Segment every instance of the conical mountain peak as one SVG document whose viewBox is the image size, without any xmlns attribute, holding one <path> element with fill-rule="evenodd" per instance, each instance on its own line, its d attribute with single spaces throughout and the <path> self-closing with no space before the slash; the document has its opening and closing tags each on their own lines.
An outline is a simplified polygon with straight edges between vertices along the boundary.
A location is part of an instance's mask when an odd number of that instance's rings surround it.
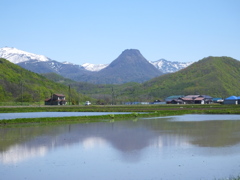
<svg viewBox="0 0 240 180">
<path fill-rule="evenodd" d="M 139 50 L 137 49 L 127 49 L 123 51 L 121 55 L 133 55 L 142 56 Z"/>
<path fill-rule="evenodd" d="M 123 51 L 118 58 L 113 61 L 110 65 L 100 71 L 99 74 L 106 78 L 107 76 L 107 82 L 102 82 L 105 83 L 114 83 L 119 84 L 131 81 L 136 82 L 143 82 L 157 76 L 159 76 L 163 73 L 157 69 L 147 60 L 143 57 L 139 50 L 135 49 L 128 49 L 124 51 Z"/>
<path fill-rule="evenodd" d="M 123 66 L 135 65 L 140 63 L 149 64 L 150 64 L 143 56 L 140 52 L 139 50 L 135 49 L 127 49 L 123 51 L 118 57 L 118 58 L 113 61 L 113 62 L 108 66 L 113 67 L 117 65 L 117 67 L 120 63 Z"/>
</svg>

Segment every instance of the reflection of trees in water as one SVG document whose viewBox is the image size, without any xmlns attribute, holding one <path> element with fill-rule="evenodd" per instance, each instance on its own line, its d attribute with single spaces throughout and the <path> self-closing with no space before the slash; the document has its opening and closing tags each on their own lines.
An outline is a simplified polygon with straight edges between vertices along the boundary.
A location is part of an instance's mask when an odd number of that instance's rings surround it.
<svg viewBox="0 0 240 180">
<path fill-rule="evenodd" d="M 34 154 L 44 153 L 58 147 L 65 146 L 69 146 L 80 143 L 107 143 L 119 151 L 124 159 L 134 161 L 141 159 L 141 151 L 148 147 L 149 145 L 161 148 L 168 146 L 177 146 L 175 147 L 197 145 L 203 147 L 218 147 L 234 145 L 240 143 L 240 121 L 213 121 L 183 122 L 169 121 L 163 118 L 164 119 L 156 119 L 140 120 L 136 122 L 130 121 L 119 121 L 112 123 L 103 123 L 75 124 L 68 124 L 44 126 L 14 127 L 15 128 L 1 128 L 0 133 L 0 145 L 1 157 L 7 154 L 9 150 L 13 150 L 17 152 L 20 157 L 22 152 L 22 154 L 34 156 Z"/>
<path fill-rule="evenodd" d="M 160 120 L 156 118 L 154 122 L 153 120 L 150 125 L 152 130 L 159 131 L 163 131 L 166 133 L 170 134 L 174 134 L 178 136 L 187 136 L 193 139 L 189 142 L 193 144 L 193 145 L 197 145 L 201 147 L 222 147 L 234 145 L 238 144 L 240 141 L 240 121 L 236 120 L 230 121 L 232 120 L 225 120 L 203 121 L 189 121 L 183 122 L 171 121 L 169 122 L 170 119 L 164 119 Z"/>
</svg>

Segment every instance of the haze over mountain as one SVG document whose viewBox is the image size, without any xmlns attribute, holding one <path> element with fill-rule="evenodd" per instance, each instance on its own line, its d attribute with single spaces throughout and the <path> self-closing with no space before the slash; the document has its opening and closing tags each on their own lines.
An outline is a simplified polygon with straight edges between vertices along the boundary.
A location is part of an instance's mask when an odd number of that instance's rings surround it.
<svg viewBox="0 0 240 180">
<path fill-rule="evenodd" d="M 96 83 L 118 84 L 128 82 L 143 82 L 152 78 L 160 75 L 164 73 L 174 72 L 178 70 L 186 67 L 192 63 L 187 63 L 173 62 L 162 59 L 152 62 L 153 61 L 148 61 L 141 55 L 140 51 L 132 49 L 133 50 L 126 50 L 127 54 L 123 53 L 115 60 L 109 64 L 101 64 L 97 65 L 86 63 L 82 65 L 77 65 L 70 62 L 59 62 L 42 55 L 38 55 L 19 50 L 15 48 L 3 47 L 5 48 L 0 48 L 0 57 L 7 59 L 12 62 L 24 68 L 37 73 L 48 73 L 53 72 L 76 81 L 82 81 Z"/>
</svg>

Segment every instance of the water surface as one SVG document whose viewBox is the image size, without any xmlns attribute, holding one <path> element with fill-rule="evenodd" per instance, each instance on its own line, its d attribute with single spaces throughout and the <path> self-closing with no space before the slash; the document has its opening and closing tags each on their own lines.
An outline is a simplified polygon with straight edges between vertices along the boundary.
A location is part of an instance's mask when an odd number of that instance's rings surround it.
<svg viewBox="0 0 240 180">
<path fill-rule="evenodd" d="M 63 180 L 68 179 L 75 180 L 79 179 L 90 180 L 100 179 L 109 180 L 121 180 L 176 179 L 180 180 L 193 179 L 214 179 L 223 178 L 240 175 L 240 115 L 184 115 L 180 116 L 160 117 L 144 119 L 135 119 L 126 121 L 110 122 L 104 122 L 84 124 L 63 124 L 44 126 L 39 125 L 31 126 L 18 126 L 14 127 L 0 128 L 0 179 L 31 179 L 29 180 L 56 179 Z"/>
<path fill-rule="evenodd" d="M 25 118 L 34 118 L 51 117 L 62 117 L 79 116 L 95 116 L 99 115 L 116 114 L 127 114 L 127 112 L 29 112 L 25 113 L 0 113 L 0 120 L 7 119 Z"/>
</svg>

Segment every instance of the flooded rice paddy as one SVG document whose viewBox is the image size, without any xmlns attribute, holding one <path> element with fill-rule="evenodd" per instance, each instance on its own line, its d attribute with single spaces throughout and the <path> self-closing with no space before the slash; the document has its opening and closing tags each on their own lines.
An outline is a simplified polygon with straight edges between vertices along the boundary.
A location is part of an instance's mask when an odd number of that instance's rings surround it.
<svg viewBox="0 0 240 180">
<path fill-rule="evenodd" d="M 111 122 L 102 122 L 81 124 L 31 125 L 20 125 L 13 127 L 0 127 L 0 179 L 17 180 L 27 179 L 31 180 L 54 179 L 63 180 L 67 179 L 76 180 L 80 179 L 89 180 L 155 180 L 162 179 L 170 180 L 174 179 L 181 180 L 191 179 L 198 180 L 212 180 L 222 178 L 226 178 L 240 175 L 240 115 L 182 115 L 178 116 L 160 117 Z"/>
<path fill-rule="evenodd" d="M 25 113 L 0 113 L 0 120 L 7 119 L 25 118 L 35 118 L 52 117 L 62 117 L 79 116 L 97 116 L 101 115 L 116 114 L 126 114 L 129 112 L 29 112 Z"/>
</svg>

